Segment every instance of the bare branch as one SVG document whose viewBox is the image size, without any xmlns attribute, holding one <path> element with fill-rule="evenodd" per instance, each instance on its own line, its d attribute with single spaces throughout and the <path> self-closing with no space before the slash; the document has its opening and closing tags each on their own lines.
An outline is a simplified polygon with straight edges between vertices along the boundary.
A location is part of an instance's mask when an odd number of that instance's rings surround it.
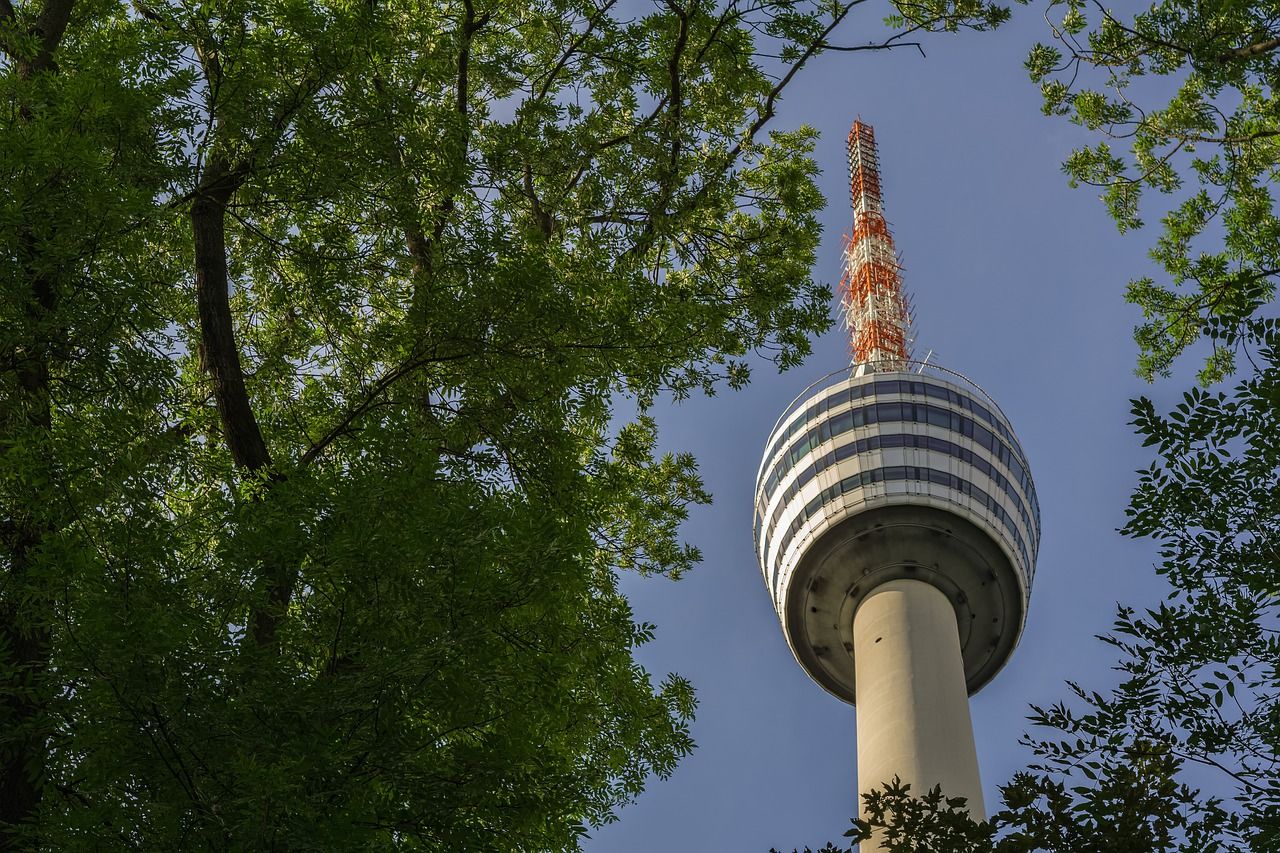
<svg viewBox="0 0 1280 853">
<path fill-rule="evenodd" d="M 834 15 L 832 21 L 793 64 L 782 78 L 770 91 L 766 97 L 764 106 L 756 120 L 749 128 L 747 132 L 729 153 L 728 163 L 735 162 L 743 149 L 754 141 L 755 136 L 775 115 L 777 101 L 791 81 L 807 63 L 811 59 L 823 50 L 828 38 L 839 26 L 851 11 L 867 0 L 854 0 L 840 6 L 838 13 Z"/>
<path fill-rule="evenodd" d="M 1217 58 L 1221 62 L 1227 62 L 1237 59 L 1250 58 L 1280 48 L 1280 37 L 1276 37 L 1233 49 L 1222 54 Z"/>
<path fill-rule="evenodd" d="M 896 42 L 891 40 L 881 43 L 848 46 L 832 45 L 825 45 L 823 49 L 841 52 L 854 52 L 867 51 L 890 50 L 901 47 L 915 47 L 923 57 L 926 55 L 921 42 Z"/>
</svg>

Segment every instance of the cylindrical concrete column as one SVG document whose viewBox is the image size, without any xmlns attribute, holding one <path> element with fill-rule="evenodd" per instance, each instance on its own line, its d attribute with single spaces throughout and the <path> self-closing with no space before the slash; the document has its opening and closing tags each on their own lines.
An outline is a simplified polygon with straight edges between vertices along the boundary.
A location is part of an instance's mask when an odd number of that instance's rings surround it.
<svg viewBox="0 0 1280 853">
<path fill-rule="evenodd" d="M 885 582 L 868 594 L 855 613 L 853 631 L 856 672 L 856 701 L 859 810 L 862 814 L 861 794 L 882 786 L 897 774 L 918 796 L 939 783 L 946 797 L 966 796 L 970 813 L 981 820 L 985 815 L 955 612 L 948 598 L 934 586 L 921 581 L 902 579 Z M 875 839 L 862 846 L 869 851 L 879 849 Z"/>
</svg>

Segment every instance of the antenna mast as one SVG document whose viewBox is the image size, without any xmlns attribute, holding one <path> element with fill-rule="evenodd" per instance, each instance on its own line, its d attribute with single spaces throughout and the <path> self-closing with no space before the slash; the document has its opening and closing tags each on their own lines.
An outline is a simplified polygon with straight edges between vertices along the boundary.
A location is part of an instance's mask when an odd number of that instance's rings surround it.
<svg viewBox="0 0 1280 853">
<path fill-rule="evenodd" d="M 854 219 L 852 237 L 846 238 L 841 292 L 842 304 L 850 337 L 852 362 L 873 371 L 905 371 L 912 342 L 910 305 L 903 288 L 896 250 L 883 213 L 878 159 L 873 128 L 857 119 L 847 137 Z"/>
</svg>

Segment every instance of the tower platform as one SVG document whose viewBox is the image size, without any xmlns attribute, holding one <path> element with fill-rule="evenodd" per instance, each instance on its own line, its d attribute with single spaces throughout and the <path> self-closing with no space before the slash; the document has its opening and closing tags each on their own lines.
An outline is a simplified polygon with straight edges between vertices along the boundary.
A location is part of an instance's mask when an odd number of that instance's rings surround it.
<svg viewBox="0 0 1280 853">
<path fill-rule="evenodd" d="M 1040 534 L 1039 508 L 1027 460 L 1007 418 L 987 394 L 961 375 L 941 368 L 907 361 L 891 372 L 849 369 L 833 373 L 811 386 L 787 409 L 770 436 L 757 479 L 755 541 L 764 578 L 792 652 L 811 677 L 829 692 L 850 703 L 857 702 L 853 617 L 862 601 L 880 584 L 899 579 L 922 580 L 941 591 L 956 612 L 967 692 L 975 692 L 1000 670 L 1018 642 L 1026 616 Z"/>
</svg>

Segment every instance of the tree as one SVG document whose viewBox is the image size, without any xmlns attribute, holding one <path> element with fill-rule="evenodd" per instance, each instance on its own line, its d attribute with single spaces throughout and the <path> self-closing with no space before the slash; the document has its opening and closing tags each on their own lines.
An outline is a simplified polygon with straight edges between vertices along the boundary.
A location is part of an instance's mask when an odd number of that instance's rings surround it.
<svg viewBox="0 0 1280 853">
<path fill-rule="evenodd" d="M 1280 229 L 1270 188 L 1280 156 L 1280 107 L 1270 91 L 1280 67 L 1280 43 L 1272 4 L 1163 0 L 1129 19 L 1118 16 L 1093 0 L 1052 0 L 1046 5 L 1054 18 L 1055 45 L 1037 44 L 1026 62 L 1033 79 L 1042 86 L 1045 113 L 1064 116 L 1103 137 L 1096 145 L 1075 151 L 1064 167 L 1074 183 L 1102 187 L 1108 211 L 1122 233 L 1143 225 L 1139 207 L 1147 189 L 1172 197 L 1152 257 L 1163 266 L 1168 281 L 1140 278 L 1129 283 L 1126 298 L 1141 307 L 1145 320 L 1134 335 L 1141 347 L 1139 374 L 1147 378 L 1170 373 L 1174 358 L 1208 333 L 1212 347 L 1199 378 L 1206 383 L 1226 378 L 1235 367 L 1234 348 L 1245 338 L 1221 339 L 1211 334 L 1219 329 L 1239 326 L 1275 295 Z M 1153 102 L 1149 78 L 1163 78 L 1161 85 L 1175 90 L 1165 103 Z"/>
<path fill-rule="evenodd" d="M 1126 297 L 1141 308 L 1139 374 L 1149 379 L 1173 374 L 1177 357 L 1200 344 L 1208 349 L 1198 381 L 1169 412 L 1161 413 L 1147 397 L 1133 401 L 1134 427 L 1157 457 L 1138 477 L 1123 533 L 1152 540 L 1159 548 L 1158 572 L 1171 584 L 1167 602 L 1144 613 L 1120 606 L 1113 633 L 1101 639 L 1115 647 L 1124 681 L 1106 693 L 1071 684 L 1071 699 L 1032 712 L 1041 733 L 1025 737 L 1040 762 L 1003 788 L 1003 807 L 985 824 L 971 823 L 955 844 L 932 845 L 927 835 L 957 818 L 942 801 L 923 802 L 890 787 L 875 793 L 873 821 L 905 827 L 905 850 L 1271 851 L 1280 847 L 1280 604 L 1280 339 L 1280 323 L 1273 316 L 1280 233 L 1271 187 L 1280 170 L 1280 104 L 1273 90 L 1280 68 L 1280 36 L 1274 4 L 1163 0 L 1128 18 L 1090 0 L 1050 0 L 1055 45 L 1036 45 L 1026 65 L 1043 90 L 1045 113 L 1066 117 L 1103 137 L 1097 144 L 1075 152 L 1063 167 L 1073 182 L 1102 188 L 1104 202 L 1121 232 L 1137 229 L 1148 190 L 1169 196 L 1161 234 L 1151 253 L 1168 278 L 1130 281 Z"/>
<path fill-rule="evenodd" d="M 654 399 L 747 382 L 746 354 L 766 350 L 783 367 L 796 363 L 827 320 L 828 289 L 808 276 L 818 235 L 811 131 L 764 132 L 788 83 L 819 51 L 891 49 L 917 30 L 994 26 L 1008 13 L 981 0 L 932 0 L 903 9 L 900 29 L 860 44 L 838 44 L 835 32 L 860 2 L 665 2 L 634 12 L 611 0 L 314 3 L 307 0 L 0 0 L 0 288 L 0 836 L 8 849 L 566 849 L 690 749 L 691 686 L 674 675 L 655 685 L 630 654 L 653 630 L 635 622 L 615 583 L 622 569 L 676 577 L 698 558 L 677 534 L 688 504 L 708 499 L 689 456 L 655 454 Z M 624 424 L 614 407 L 620 395 L 634 400 L 638 415 Z"/>
</svg>

